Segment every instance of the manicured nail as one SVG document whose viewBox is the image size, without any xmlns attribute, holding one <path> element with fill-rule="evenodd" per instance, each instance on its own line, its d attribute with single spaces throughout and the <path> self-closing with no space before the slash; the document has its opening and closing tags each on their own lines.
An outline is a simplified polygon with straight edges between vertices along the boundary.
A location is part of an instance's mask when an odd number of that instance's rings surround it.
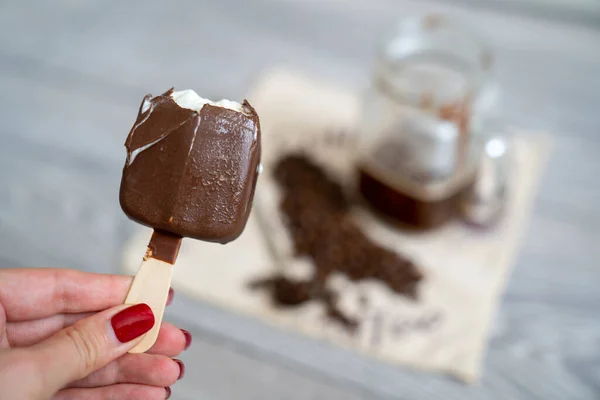
<svg viewBox="0 0 600 400">
<path fill-rule="evenodd" d="M 121 311 L 112 317 L 111 324 L 118 340 L 122 343 L 128 342 L 148 332 L 153 326 L 155 322 L 155 319 L 151 309 L 147 304 L 141 303 L 128 308 Z"/>
<path fill-rule="evenodd" d="M 185 366 L 183 362 L 181 360 L 177 359 L 172 359 L 178 364 L 180 372 L 177 380 L 179 380 L 183 378 L 185 374 Z"/>
<path fill-rule="evenodd" d="M 167 301 L 166 304 L 166 305 L 170 305 L 172 303 L 174 296 L 174 290 L 171 288 L 169 288 Z"/>
<path fill-rule="evenodd" d="M 171 391 L 170 387 L 165 387 L 166 393 L 166 395 L 165 400 L 170 398 L 171 396 Z"/>
<path fill-rule="evenodd" d="M 184 335 L 186 344 L 185 342 L 185 345 L 184 350 L 187 350 L 191 345 L 192 341 L 192 337 L 190 333 L 186 330 L 185 329 L 181 329 L 181 330 Z"/>
</svg>

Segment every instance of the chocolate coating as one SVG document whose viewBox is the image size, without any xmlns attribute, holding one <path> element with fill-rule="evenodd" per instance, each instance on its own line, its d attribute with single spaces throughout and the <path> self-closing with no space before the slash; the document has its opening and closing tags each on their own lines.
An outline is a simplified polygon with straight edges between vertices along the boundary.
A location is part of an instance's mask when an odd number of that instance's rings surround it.
<svg viewBox="0 0 600 400">
<path fill-rule="evenodd" d="M 257 178 L 260 159 L 260 128 L 258 116 L 248 102 L 244 100 L 242 112 L 208 104 L 204 105 L 199 112 L 181 107 L 171 98 L 172 89 L 162 95 L 154 97 L 146 96 L 125 144 L 127 151 L 127 160 L 123 170 L 120 194 L 121 207 L 128 217 L 142 224 L 177 235 L 201 240 L 225 243 L 235 239 L 242 233 L 250 212 Z"/>
<path fill-rule="evenodd" d="M 171 233 L 158 230 L 154 230 L 148 246 L 147 252 L 144 261 L 148 258 L 154 258 L 170 264 L 175 264 L 179 251 L 182 237 Z"/>
</svg>

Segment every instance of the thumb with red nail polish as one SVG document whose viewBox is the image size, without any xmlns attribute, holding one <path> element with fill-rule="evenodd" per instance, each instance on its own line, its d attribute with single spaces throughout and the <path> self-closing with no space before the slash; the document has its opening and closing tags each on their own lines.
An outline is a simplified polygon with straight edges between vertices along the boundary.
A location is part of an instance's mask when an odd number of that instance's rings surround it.
<svg viewBox="0 0 600 400">
<path fill-rule="evenodd" d="M 81 320 L 33 346 L 23 351 L 31 352 L 30 356 L 36 359 L 44 374 L 44 380 L 47 392 L 57 391 L 69 383 L 85 377 L 96 370 L 101 368 L 133 348 L 153 326 L 155 322 L 154 316 L 149 306 L 144 304 L 117 306 Z"/>
</svg>

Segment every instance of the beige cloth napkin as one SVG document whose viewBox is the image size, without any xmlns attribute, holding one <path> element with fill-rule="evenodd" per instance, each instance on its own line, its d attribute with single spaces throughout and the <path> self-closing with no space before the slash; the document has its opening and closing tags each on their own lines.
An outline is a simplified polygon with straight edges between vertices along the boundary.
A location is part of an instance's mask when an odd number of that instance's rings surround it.
<svg viewBox="0 0 600 400">
<path fill-rule="evenodd" d="M 272 305 L 266 293 L 248 289 L 249 282 L 277 271 L 298 278 L 310 276 L 313 267 L 309 260 L 293 258 L 291 240 L 278 211 L 279 189 L 270 176 L 271 165 L 282 153 L 294 148 L 310 148 L 311 155 L 329 168 L 332 174 L 343 180 L 349 179 L 350 159 L 343 146 L 329 146 L 322 138 L 323 132 L 350 132 L 355 127 L 359 109 L 359 101 L 356 95 L 285 69 L 275 69 L 264 74 L 248 97 L 260 115 L 263 138 L 263 163 L 266 170 L 259 180 L 253 213 L 241 238 L 227 246 L 185 240 L 174 273 L 173 286 L 196 298 L 218 304 L 224 308 L 256 317 L 274 325 L 333 343 L 384 361 L 425 370 L 446 372 L 466 382 L 478 379 L 490 323 L 512 264 L 530 209 L 539 177 L 548 149 L 547 141 L 539 135 L 514 134 L 510 179 L 511 185 L 506 214 L 499 226 L 488 232 L 473 231 L 457 221 L 433 233 L 411 234 L 391 229 L 366 212 L 357 210 L 355 217 L 373 239 L 413 258 L 425 274 L 418 303 L 397 295 L 377 281 L 351 282 L 342 275 L 333 276 L 330 283 L 341 296 L 340 303 L 342 310 L 360 321 L 359 329 L 353 335 L 327 318 L 321 304 L 309 303 L 298 308 L 281 310 Z M 125 248 L 124 265 L 128 274 L 136 271 L 152 232 L 142 227 Z"/>
</svg>

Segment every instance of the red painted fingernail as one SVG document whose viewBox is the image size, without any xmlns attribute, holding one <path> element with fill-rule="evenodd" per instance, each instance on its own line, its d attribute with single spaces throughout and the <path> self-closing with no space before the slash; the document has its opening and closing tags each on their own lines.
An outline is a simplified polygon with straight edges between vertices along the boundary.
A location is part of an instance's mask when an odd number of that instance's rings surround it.
<svg viewBox="0 0 600 400">
<path fill-rule="evenodd" d="M 170 387 L 165 387 L 166 393 L 166 395 L 165 400 L 170 398 L 171 396 L 171 391 Z"/>
<path fill-rule="evenodd" d="M 177 359 L 172 359 L 178 364 L 180 372 L 177 380 L 179 380 L 183 378 L 185 374 L 185 366 L 183 362 L 181 360 Z"/>
<path fill-rule="evenodd" d="M 190 333 L 186 330 L 182 329 L 181 330 L 185 337 L 185 345 L 184 350 L 187 350 L 191 345 L 192 341 L 192 337 Z"/>
<path fill-rule="evenodd" d="M 147 304 L 141 303 L 128 308 L 121 311 L 112 317 L 111 324 L 118 340 L 122 343 L 128 342 L 148 332 L 154 325 L 155 319 L 151 309 Z"/>
<path fill-rule="evenodd" d="M 171 287 L 168 292 L 168 296 L 166 304 L 169 305 L 172 303 L 174 296 L 174 291 Z"/>
</svg>

